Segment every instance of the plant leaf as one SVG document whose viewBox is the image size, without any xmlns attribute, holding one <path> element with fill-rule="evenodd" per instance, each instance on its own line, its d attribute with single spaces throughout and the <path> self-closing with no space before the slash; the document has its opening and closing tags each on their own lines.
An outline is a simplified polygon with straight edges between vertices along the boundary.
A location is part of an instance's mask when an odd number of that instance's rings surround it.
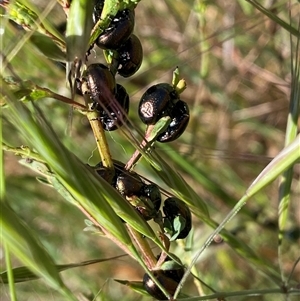
<svg viewBox="0 0 300 301">
<path fill-rule="evenodd" d="M 201 216 L 205 218 L 209 217 L 209 213 L 207 207 L 205 203 L 186 182 L 181 176 L 154 151 L 150 154 L 145 153 L 144 155 L 147 160 L 151 165 L 160 178 L 165 182 L 167 186 L 171 188 L 174 194 L 180 199 L 184 201 L 196 212 Z"/>
<path fill-rule="evenodd" d="M 92 12 L 94 5 L 94 1 L 78 0 L 73 0 L 70 7 L 67 24 L 66 33 L 67 58 L 67 62 L 72 62 L 76 59 L 83 61 L 85 60 L 85 56 L 89 46 L 89 40 L 92 27 Z"/>
<path fill-rule="evenodd" d="M 78 263 L 59 265 L 55 265 L 57 272 L 61 272 L 69 269 L 86 266 L 98 263 L 103 262 L 114 260 L 128 255 L 125 254 L 123 255 L 116 256 L 109 258 L 101 259 L 97 259 L 85 261 Z M 35 280 L 40 278 L 37 274 L 33 273 L 28 267 L 24 266 L 20 267 L 14 268 L 12 270 L 13 272 L 15 283 L 23 282 L 28 281 Z M 5 284 L 8 283 L 8 275 L 6 271 L 2 272 L 0 275 L 1 282 Z"/>
<path fill-rule="evenodd" d="M 51 38 L 45 35 L 41 34 L 37 32 L 35 32 L 31 35 L 30 40 L 38 49 L 42 54 L 52 60 L 58 61 L 61 62 L 65 62 L 66 60 L 66 55 L 57 45 Z"/>
<path fill-rule="evenodd" d="M 40 277 L 47 279 L 47 282 L 54 288 L 64 295 L 69 297 L 71 301 L 76 299 L 63 283 L 55 267 L 54 263 L 49 255 L 41 244 L 38 239 L 26 224 L 16 215 L 12 209 L 10 209 L 6 203 L 2 203 L 1 208 L 1 233 L 3 241 L 7 244 L 9 248 L 23 263 L 27 265 L 32 272 Z"/>
</svg>

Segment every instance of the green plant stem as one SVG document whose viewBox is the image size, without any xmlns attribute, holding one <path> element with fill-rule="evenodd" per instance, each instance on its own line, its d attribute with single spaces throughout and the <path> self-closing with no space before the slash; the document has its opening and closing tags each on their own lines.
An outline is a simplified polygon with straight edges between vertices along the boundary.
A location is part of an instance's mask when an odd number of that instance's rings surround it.
<svg viewBox="0 0 300 301">
<path fill-rule="evenodd" d="M 287 146 L 293 142 L 297 135 L 298 131 L 298 127 L 300 108 L 300 58 L 299 54 L 300 44 L 300 40 L 298 39 L 296 44 L 295 51 L 296 54 L 293 60 L 293 49 L 292 36 L 291 39 L 291 48 L 292 60 L 291 62 L 292 78 L 289 113 L 287 120 L 286 134 L 285 141 L 285 146 Z M 284 274 L 284 264 L 283 260 L 284 256 L 283 242 L 284 236 L 284 232 L 286 228 L 286 223 L 288 219 L 289 210 L 288 210 L 291 200 L 291 188 L 293 177 L 293 165 L 291 168 L 284 172 L 280 178 L 279 183 L 279 195 L 278 218 L 278 225 L 279 229 L 278 236 L 278 254 L 279 264 L 281 272 L 283 282 L 286 283 L 286 277 Z M 300 30 L 300 20 L 297 28 Z"/>
<path fill-rule="evenodd" d="M 50 97 L 51 97 L 58 100 L 63 102 L 67 104 L 69 104 L 79 109 L 86 109 L 86 106 L 83 104 L 78 103 L 71 99 L 61 95 L 53 92 L 46 88 L 39 88 L 45 91 L 50 91 Z"/>
<path fill-rule="evenodd" d="M 20 156 L 23 158 L 28 158 L 41 162 L 45 163 L 45 162 L 39 155 L 39 154 L 31 150 L 29 147 L 25 146 L 17 147 L 13 147 L 9 146 L 3 142 L 2 143 L 2 148 L 4 151 L 13 152 L 16 156 Z"/>
<path fill-rule="evenodd" d="M 99 115 L 98 113 L 94 111 L 89 111 L 91 112 L 87 112 L 87 117 L 89 121 L 93 131 L 97 146 L 101 159 L 103 165 L 107 170 L 106 180 L 110 183 L 114 175 L 114 167 L 110 152 L 103 127 L 100 121 Z"/>
<path fill-rule="evenodd" d="M 144 139 L 140 145 L 139 148 L 137 148 L 132 156 L 125 166 L 125 170 L 130 170 L 134 168 L 134 167 L 141 158 L 142 157 L 142 153 L 141 150 L 143 151 L 147 151 L 151 146 L 153 142 L 154 141 L 148 141 L 148 137 L 149 137 L 153 129 L 153 126 L 148 126 L 146 131 Z"/>
<path fill-rule="evenodd" d="M 96 219 L 94 219 L 90 213 L 81 206 L 78 204 L 77 206 L 82 213 L 91 221 L 93 222 L 93 224 L 100 228 L 105 235 L 105 237 L 109 239 L 115 243 L 118 246 L 127 254 L 131 257 L 136 260 L 136 257 L 132 255 L 132 253 L 128 247 L 124 244 L 120 243 L 118 239 L 117 239 L 112 235 L 111 235 L 109 231 L 108 231 L 98 223 Z"/>
<path fill-rule="evenodd" d="M 3 145 L 1 142 L 0 150 L 0 204 L 3 200 L 4 202 L 5 192 L 5 180 L 4 163 L 4 156 L 3 149 L 4 151 Z M 3 141 L 3 137 L 2 120 L 2 109 L 0 112 L 0 140 Z"/>
<path fill-rule="evenodd" d="M 15 285 L 13 271 L 11 263 L 11 260 L 9 248 L 7 244 L 8 243 L 4 243 L 5 255 L 5 259 L 7 271 L 9 287 L 11 301 L 16 301 L 17 299 L 15 288 Z"/>
<path fill-rule="evenodd" d="M 249 297 L 252 296 L 256 297 L 261 296 L 272 294 L 275 296 L 279 294 L 286 295 L 300 295 L 300 290 L 298 289 L 291 289 L 287 291 L 283 289 L 277 288 L 273 289 L 255 290 L 250 290 L 231 292 L 220 292 L 213 294 L 200 297 L 195 297 L 180 299 L 181 300 L 189 301 L 212 300 L 210 299 L 217 300 L 222 300 L 225 298 L 239 296 Z"/>
<path fill-rule="evenodd" d="M 139 248 L 147 266 L 151 271 L 156 265 L 157 261 L 146 239 L 141 236 L 142 235 L 128 225 L 127 224 L 127 228 L 131 236 Z"/>
<path fill-rule="evenodd" d="M 151 148 L 155 142 L 158 135 L 164 131 L 167 128 L 171 121 L 171 117 L 170 119 L 169 115 L 158 120 L 156 124 L 152 125 L 152 124 L 148 125 L 145 132 L 144 138 L 142 142 L 130 159 L 126 165 L 124 169 L 128 170 L 132 169 L 142 156 L 144 154 Z"/>
</svg>

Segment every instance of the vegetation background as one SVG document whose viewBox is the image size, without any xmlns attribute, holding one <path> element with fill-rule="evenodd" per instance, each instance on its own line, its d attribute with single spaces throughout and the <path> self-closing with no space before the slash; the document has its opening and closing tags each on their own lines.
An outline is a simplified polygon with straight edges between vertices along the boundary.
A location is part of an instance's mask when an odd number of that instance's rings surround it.
<svg viewBox="0 0 300 301">
<path fill-rule="evenodd" d="M 191 118 L 187 130 L 178 140 L 167 145 L 157 144 L 154 149 L 173 166 L 206 202 L 214 220 L 221 222 L 253 181 L 263 169 L 284 147 L 291 90 L 295 88 L 291 80 L 292 61 L 299 60 L 299 37 L 291 37 L 290 32 L 245 1 L 232 1 L 166 0 L 162 1 L 141 1 L 135 11 L 136 21 L 135 32 L 140 39 L 144 49 L 144 59 L 141 69 L 133 76 L 128 79 L 117 77 L 117 81 L 126 87 L 131 99 L 130 118 L 137 128 L 144 129 L 137 116 L 137 106 L 141 96 L 149 86 L 161 82 L 170 82 L 174 68 L 179 65 L 180 75 L 187 81 L 187 88 L 181 97 L 189 104 Z M 34 173 L 18 164 L 19 158 L 6 151 L 4 164 L 8 199 L 12 207 L 37 235 L 57 264 L 75 263 L 96 258 L 107 258 L 122 254 L 121 250 L 109 240 L 85 231 L 84 215 L 76 208 L 63 200 L 56 191 L 37 182 Z M 299 165 L 294 168 L 287 222 L 282 247 L 278 247 L 278 180 L 252 198 L 225 228 L 255 251 L 261 260 L 270 261 L 284 278 L 289 276 L 299 255 L 300 227 L 300 190 L 299 181 L 300 171 Z M 298 300 L 299 296 L 267 295 L 254 296 L 247 294 L 246 290 L 256 291 L 274 288 L 275 284 L 244 257 L 240 256 L 224 242 L 214 242 L 205 251 L 196 263 L 196 270 L 200 278 L 216 291 L 239 292 L 237 296 L 227 300 Z M 61 275 L 65 283 L 80 300 L 150 300 L 118 283 L 114 279 L 133 281 L 141 280 L 144 273 L 141 267 L 128 257 L 65 271 Z M 16 50 L 15 56 L 10 62 L 13 69 L 18 76 L 63 95 L 69 96 L 65 81 L 65 69 L 59 64 L 39 54 L 34 45 L 23 39 L 24 31 L 3 18 L 1 22 L 2 44 L 2 53 L 6 55 Z M 94 137 L 86 118 L 75 111 L 72 120 L 72 135 L 66 135 L 66 129 L 69 124 L 69 106 L 53 99 L 43 99 L 38 102 L 40 108 L 64 144 L 84 162 L 94 166 L 100 161 L 95 146 Z M 195 253 L 202 245 L 212 230 L 196 217 L 193 220 L 193 234 L 190 240 L 173 245 L 172 250 L 185 264 L 189 264 Z M 18 300 L 65 300 L 41 279 L 17 284 L 16 289 Z M 298 1 L 260 1 L 261 5 L 273 16 L 277 16 L 297 30 L 300 18 L 300 7 Z M 107 134 L 113 158 L 126 162 L 134 150 L 133 146 L 117 131 Z M 7 120 L 3 108 L 3 139 L 16 147 L 24 144 L 22 137 Z M 190 296 L 198 296 L 202 293 L 212 293 L 190 277 L 183 291 Z M 165 188 L 164 182 L 158 179 L 146 163 L 142 162 L 136 169 L 140 174 Z M 59 27 L 64 23 L 64 14 L 58 4 L 48 18 Z M 300 268 L 298 264 L 289 281 L 299 288 Z M 1 301 L 10 300 L 8 286 L 0 285 Z M 101 51 L 92 52 L 89 62 L 104 62 Z M 4 254 L 2 253 L 1 269 L 5 270 Z M 21 265 L 17 258 L 13 258 L 13 266 Z"/>
</svg>

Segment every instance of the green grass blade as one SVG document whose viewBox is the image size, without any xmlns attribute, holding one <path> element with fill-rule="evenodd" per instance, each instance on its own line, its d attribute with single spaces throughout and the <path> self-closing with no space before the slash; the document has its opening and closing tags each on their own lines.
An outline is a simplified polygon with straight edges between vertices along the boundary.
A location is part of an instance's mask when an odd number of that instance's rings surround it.
<svg viewBox="0 0 300 301">
<path fill-rule="evenodd" d="M 92 27 L 92 12 L 94 4 L 94 1 L 80 0 L 73 0 L 69 12 L 66 33 L 67 59 L 68 62 L 72 62 L 76 59 L 83 61 L 85 60 L 85 56 L 89 46 L 88 43 Z"/>
<path fill-rule="evenodd" d="M 76 299 L 64 285 L 59 275 L 51 258 L 40 243 L 37 237 L 33 234 L 29 228 L 6 204 L 2 204 L 1 209 L 1 232 L 2 238 L 5 243 L 13 253 L 21 261 L 30 268 L 33 273 L 38 275 L 43 278 L 54 288 L 64 295 L 69 297 L 71 301 Z"/>
<path fill-rule="evenodd" d="M 7 17 L 15 22 L 21 26 L 25 29 L 31 31 L 31 33 L 38 32 L 42 34 L 51 38 L 57 45 L 63 49 L 65 44 L 63 36 L 62 36 L 46 18 L 55 5 L 55 1 L 50 1 L 44 12 L 41 12 L 33 5 L 27 0 L 22 0 L 20 1 L 12 1 L 12 3 L 7 4 L 3 4 L 7 9 Z"/>
<path fill-rule="evenodd" d="M 265 187 L 277 178 L 281 174 L 298 161 L 300 157 L 300 151 L 299 153 L 300 145 L 300 135 L 298 135 L 292 143 L 282 150 L 260 174 L 255 180 L 252 184 L 247 190 L 245 196 L 248 199 Z"/>
<path fill-rule="evenodd" d="M 2 122 L 2 110 L 0 110 L 0 139 L 1 143 L 0 150 L 0 207 L 1 209 L 5 201 L 5 196 L 6 192 L 5 181 L 4 160 L 4 152 L 2 144 L 3 139 Z M 9 246 L 4 242 L 3 246 L 5 254 L 5 261 L 8 272 L 7 271 L 7 276 L 9 283 L 9 288 L 10 296 L 12 301 L 16 301 L 17 300 L 14 281 L 14 277 L 12 269 L 11 259 Z M 0 215 L 1 216 L 2 215 L 2 211 Z M 2 241 L 2 236 L 1 238 L 1 243 Z"/>
<path fill-rule="evenodd" d="M 292 71 L 292 79 L 290 101 L 289 114 L 287 120 L 285 146 L 288 146 L 294 140 L 297 135 L 298 129 L 298 124 L 300 113 L 300 63 L 299 48 L 300 38 L 298 38 L 296 44 L 295 49 L 296 56 L 295 54 L 294 59 L 292 55 L 291 69 Z M 279 243 L 278 247 L 279 261 L 282 273 L 282 279 L 285 283 L 286 278 L 284 274 L 283 261 L 283 247 L 282 245 L 284 236 L 283 234 L 287 227 L 286 226 L 288 218 L 288 210 L 291 200 L 291 188 L 293 177 L 293 166 L 288 170 L 280 177 L 279 188 L 278 224 L 279 228 L 278 239 Z M 293 40 L 291 36 L 291 49 L 293 49 Z M 298 28 L 300 30 L 300 22 Z"/>
<path fill-rule="evenodd" d="M 33 119 L 33 116 L 24 105 L 17 101 L 8 100 L 11 116 L 16 123 L 17 127 L 24 136 L 24 138 L 34 146 L 44 160 L 57 175 L 64 186 L 70 188 L 74 198 L 80 201 L 82 206 L 92 214 L 96 219 L 100 221 L 103 227 L 110 230 L 114 235 L 119 237 L 124 244 L 131 244 L 131 241 L 121 221 L 106 201 L 95 200 L 102 188 L 94 176 L 84 164 L 83 164 L 62 145 L 52 130 L 44 123 L 42 118 L 38 121 Z M 91 199 L 95 202 L 90 202 Z"/>
<path fill-rule="evenodd" d="M 187 158 L 183 156 L 177 152 L 169 145 L 164 145 L 163 150 L 167 153 L 169 158 L 186 172 L 188 172 L 199 184 L 203 186 L 203 188 L 224 201 L 230 205 L 234 205 L 237 201 L 223 189 L 221 185 L 210 178 L 209 174 L 202 167 L 196 166 Z"/>
<path fill-rule="evenodd" d="M 298 30 L 274 14 L 271 10 L 267 9 L 255 0 L 247 0 L 247 2 L 248 2 L 269 18 L 286 30 L 292 35 L 298 38 L 300 38 L 300 34 L 299 30 Z"/>
<path fill-rule="evenodd" d="M 183 200 L 197 212 L 198 212 L 199 216 L 203 216 L 203 218 L 209 217 L 209 213 L 205 203 L 175 170 L 160 157 L 155 151 L 150 154 L 145 154 L 145 157 L 150 164 L 152 165 L 153 169 L 158 175 L 166 184 L 173 192 L 177 197 Z"/>
<path fill-rule="evenodd" d="M 300 158 L 300 133 L 295 140 L 271 161 L 271 163 L 264 169 L 247 190 L 245 194 L 230 212 L 213 232 L 208 238 L 200 249 L 195 256 L 187 270 L 178 287 L 174 296 L 176 298 L 182 286 L 190 272 L 192 268 L 195 264 L 199 257 L 202 253 L 211 243 L 216 235 L 220 233 L 225 226 L 238 212 L 246 203 L 249 199 L 273 181 L 282 173 L 287 170 L 290 166 L 296 163 Z M 270 272 L 272 273 L 273 269 L 270 266 Z"/>
<path fill-rule="evenodd" d="M 3 130 L 2 125 L 3 119 L 3 111 L 1 108 L 0 113 L 0 140 L 1 144 L 0 149 L 0 205 L 4 199 L 5 195 L 5 180 L 4 163 L 4 152 L 2 144 L 3 138 Z"/>
<path fill-rule="evenodd" d="M 21 267 L 14 268 L 13 267 L 12 272 L 15 284 L 16 283 L 34 280 L 39 279 L 39 276 L 31 271 L 28 267 L 24 266 Z M 86 266 L 103 262 L 115 260 L 123 257 L 128 255 L 121 255 L 119 256 L 115 256 L 110 258 L 90 260 L 78 263 L 59 265 L 55 265 L 57 272 L 60 272 L 74 268 Z M 2 283 L 8 283 L 9 278 L 9 274 L 8 271 L 3 271 L 5 272 L 0 273 L 0 278 Z"/>
<path fill-rule="evenodd" d="M 35 32 L 31 35 L 30 40 L 30 42 L 35 45 L 42 54 L 52 60 L 58 61 L 61 62 L 65 62 L 66 60 L 66 54 L 58 47 L 56 43 L 54 43 L 52 39 L 45 35 L 41 34 L 37 32 Z"/>
<path fill-rule="evenodd" d="M 187 202 L 187 203 L 195 215 L 201 220 L 214 229 L 219 229 L 218 234 L 223 227 L 219 228 L 219 224 L 212 220 L 209 215 L 203 214 L 203 209 L 198 205 L 203 203 L 198 203 L 199 197 L 189 185 L 186 191 L 184 188 L 186 184 L 187 185 L 175 171 L 167 164 L 154 153 L 155 163 L 162 168 L 158 170 L 153 168 L 162 179 L 166 182 L 169 187 L 174 187 L 174 193 L 180 198 Z M 261 259 L 247 244 L 224 229 L 220 234 L 225 241 L 240 255 L 245 258 L 261 270 L 265 274 L 276 283 L 280 283 L 280 276 L 276 270 L 273 266 L 272 263 Z M 205 202 L 204 205 L 205 210 L 207 210 Z M 204 250 L 209 244 L 206 246 L 204 246 Z"/>
<path fill-rule="evenodd" d="M 158 239 L 149 225 L 133 208 L 130 204 L 123 199 L 109 184 L 90 170 L 87 166 L 83 164 L 63 146 L 50 128 L 40 118 L 39 122 L 34 120 L 28 110 L 20 103 L 16 101 L 9 102 L 13 120 L 17 121 L 16 126 L 27 140 L 31 143 L 55 173 L 58 180 L 80 205 L 83 208 L 93 216 L 104 228 L 108 230 L 125 246 L 131 246 L 132 242 L 119 216 L 131 225 L 135 229 L 159 244 Z"/>
<path fill-rule="evenodd" d="M 21 0 L 19 1 L 15 1 L 16 4 L 23 6 L 24 10 L 21 17 L 26 18 L 29 14 L 38 16 L 33 20 L 36 26 L 38 26 L 39 31 L 44 34 L 51 37 L 53 41 L 57 42 L 56 43 L 64 48 L 65 43 L 64 40 L 64 36 L 57 30 L 48 17 L 50 12 L 53 8 L 55 5 L 55 1 L 48 1 L 45 10 L 41 12 L 31 1 L 25 0 Z M 18 10 L 19 14 L 20 10 Z M 41 24 L 38 23 L 41 22 Z"/>
<path fill-rule="evenodd" d="M 15 285 L 15 280 L 13 272 L 13 268 L 12 268 L 10 252 L 8 245 L 5 242 L 4 244 L 5 256 L 5 260 L 7 271 L 7 279 L 6 283 L 9 283 L 9 288 L 10 296 L 12 301 L 16 301 L 17 299 Z"/>
</svg>

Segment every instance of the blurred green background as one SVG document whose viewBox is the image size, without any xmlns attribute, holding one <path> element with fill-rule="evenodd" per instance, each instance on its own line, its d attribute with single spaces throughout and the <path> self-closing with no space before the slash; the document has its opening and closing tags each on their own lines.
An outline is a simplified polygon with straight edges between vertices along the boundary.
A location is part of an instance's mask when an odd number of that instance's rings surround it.
<svg viewBox="0 0 300 301">
<path fill-rule="evenodd" d="M 283 148 L 291 87 L 291 53 L 295 56 L 297 39 L 293 36 L 291 49 L 290 34 L 278 24 L 265 16 L 245 1 L 224 2 L 186 1 L 150 1 L 142 0 L 135 11 L 136 19 L 135 32 L 140 39 L 144 49 L 144 61 L 138 73 L 127 79 L 117 77 L 117 82 L 125 86 L 130 96 L 131 102 L 129 116 L 136 129 L 145 129 L 137 117 L 137 108 L 140 97 L 151 85 L 161 82 L 170 82 L 173 70 L 179 65 L 180 75 L 187 81 L 187 87 L 181 98 L 188 103 L 191 115 L 190 123 L 186 131 L 178 140 L 167 145 L 157 144 L 155 148 L 184 178 L 207 203 L 214 220 L 221 222 L 256 177 L 270 161 Z M 62 199 L 55 191 L 40 184 L 35 180 L 36 174 L 18 164 L 18 157 L 5 152 L 5 163 L 7 198 L 14 209 L 38 235 L 56 263 L 63 264 L 118 255 L 123 252 L 108 240 L 85 230 L 84 215 Z M 289 210 L 288 231 L 284 232 L 283 253 L 278 258 L 278 182 L 274 183 L 253 198 L 226 227 L 230 231 L 249 245 L 261 258 L 271 261 L 278 270 L 280 261 L 282 273 L 288 277 L 299 254 L 300 215 L 299 200 L 300 189 L 299 182 L 300 168 L 296 165 L 292 187 L 292 198 Z M 150 300 L 113 281 L 113 279 L 142 280 L 143 270 L 127 256 L 123 258 L 63 272 L 62 276 L 68 286 L 82 300 L 93 300 L 93 296 L 99 294 L 96 300 Z M 217 291 L 238 291 L 274 288 L 275 284 L 224 243 L 213 243 L 200 258 L 196 265 L 199 277 Z M 70 94 L 66 87 L 64 67 L 42 56 L 32 44 L 22 39 L 25 33 L 2 17 L 2 52 L 6 55 L 17 50 L 11 64 L 14 71 L 20 78 L 28 80 L 66 96 Z M 95 165 L 99 160 L 93 135 L 86 118 L 75 111 L 72 118 L 71 135 L 66 134 L 66 129 L 70 125 L 69 106 L 52 99 L 39 100 L 39 106 L 61 139 L 83 162 Z M 194 233 L 189 249 L 182 243 L 174 244 L 172 250 L 187 265 L 212 230 L 195 218 L 193 224 Z M 18 300 L 62 300 L 57 293 L 40 280 L 17 284 Z M 261 4 L 271 12 L 296 28 L 300 18 L 300 7 L 298 1 L 265 1 Z M 107 134 L 113 158 L 126 162 L 135 150 L 118 131 Z M 5 117 L 4 109 L 4 140 L 15 147 L 25 143 Z M 147 164 L 143 161 L 136 169 L 141 175 L 166 188 L 155 176 Z M 208 293 L 208 289 L 195 285 L 191 276 L 183 291 L 191 296 L 198 296 L 201 291 Z M 238 296 L 229 300 L 287 300 L 284 296 Z M 64 14 L 58 5 L 49 17 L 58 27 L 64 22 Z M 89 62 L 104 62 L 101 50 L 94 50 L 90 55 Z M 7 285 L 1 285 L 1 301 L 9 300 Z M 299 283 L 300 269 L 298 265 L 291 279 Z M 214 184 L 211 191 L 205 185 L 207 178 Z M 1 270 L 5 269 L 2 252 Z M 289 300 L 299 300 L 296 295 Z M 20 263 L 15 259 L 14 267 Z"/>
</svg>

